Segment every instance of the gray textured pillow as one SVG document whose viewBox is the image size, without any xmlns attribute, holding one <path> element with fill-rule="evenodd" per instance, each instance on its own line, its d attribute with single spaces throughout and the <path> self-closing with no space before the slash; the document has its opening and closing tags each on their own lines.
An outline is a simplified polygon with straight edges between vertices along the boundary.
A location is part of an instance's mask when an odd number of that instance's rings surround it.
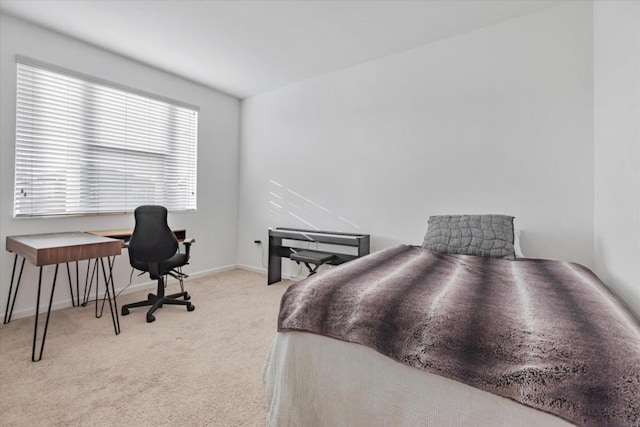
<svg viewBox="0 0 640 427">
<path fill-rule="evenodd" d="M 446 253 L 472 255 L 484 257 L 500 258 L 510 260 L 515 260 L 513 223 L 514 217 L 502 215 L 444 215 L 429 217 L 427 230 L 422 247 L 429 250 Z"/>
</svg>

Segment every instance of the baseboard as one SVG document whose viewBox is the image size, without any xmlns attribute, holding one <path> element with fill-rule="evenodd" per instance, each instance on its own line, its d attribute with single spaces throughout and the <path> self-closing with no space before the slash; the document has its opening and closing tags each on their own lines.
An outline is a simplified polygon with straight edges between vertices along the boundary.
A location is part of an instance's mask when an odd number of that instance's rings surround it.
<svg viewBox="0 0 640 427">
<path fill-rule="evenodd" d="M 189 277 L 192 278 L 196 278 L 212 274 L 215 274 L 231 270 L 238 268 L 241 268 L 236 264 L 231 264 L 233 265 L 228 265 L 211 269 L 201 271 L 193 273 L 189 273 Z"/>
<path fill-rule="evenodd" d="M 238 264 L 236 267 L 240 269 L 257 273 L 264 274 L 266 275 L 268 271 L 267 268 L 250 266 L 251 265 Z"/>
<path fill-rule="evenodd" d="M 116 288 L 115 291 L 117 296 L 125 295 L 148 289 L 154 291 L 157 286 L 157 282 L 152 280 L 144 282 Z M 193 273 L 189 273 L 189 278 L 196 278 L 231 270 L 242 267 L 234 264 L 201 271 Z M 11 317 L 12 320 L 32 316 L 34 316 L 35 307 L 32 307 L 27 308 L 14 311 Z M 54 301 L 51 307 L 51 311 L 55 311 L 73 306 L 70 296 L 66 299 L 58 301 Z M 46 314 L 47 306 L 46 304 L 41 304 L 39 312 L 41 314 Z M 4 323 L 4 313 L 0 313 L 0 318 Z M 95 294 L 90 297 L 95 298 Z"/>
<path fill-rule="evenodd" d="M 268 271 L 266 268 L 261 267 L 257 267 L 241 264 L 236 265 L 236 269 L 237 268 L 266 275 L 267 275 Z M 285 279 L 294 281 L 298 281 L 304 279 L 299 274 L 295 276 L 291 274 L 285 273 L 281 274 L 282 279 Z"/>
</svg>

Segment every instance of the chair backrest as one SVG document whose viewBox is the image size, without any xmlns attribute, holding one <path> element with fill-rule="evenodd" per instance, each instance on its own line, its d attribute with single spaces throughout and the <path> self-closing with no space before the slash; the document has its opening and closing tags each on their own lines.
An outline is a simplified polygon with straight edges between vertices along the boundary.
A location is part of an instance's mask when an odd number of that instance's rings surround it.
<svg viewBox="0 0 640 427">
<path fill-rule="evenodd" d="M 135 227 L 129 242 L 129 254 L 133 266 L 133 260 L 145 263 L 157 263 L 169 259 L 177 252 L 178 244 L 177 238 L 173 232 L 169 227 L 167 221 L 167 209 L 162 206 L 146 205 L 138 207 L 134 212 L 135 222 Z"/>
</svg>

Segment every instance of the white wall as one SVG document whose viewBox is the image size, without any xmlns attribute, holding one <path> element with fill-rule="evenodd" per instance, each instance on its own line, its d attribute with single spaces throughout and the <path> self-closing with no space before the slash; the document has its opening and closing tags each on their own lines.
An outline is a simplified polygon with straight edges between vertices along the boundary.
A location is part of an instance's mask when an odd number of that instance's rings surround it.
<svg viewBox="0 0 640 427">
<path fill-rule="evenodd" d="M 243 100 L 241 114 L 239 264 L 261 268 L 260 250 L 252 241 L 259 238 L 266 242 L 268 227 L 290 226 L 371 233 L 373 251 L 400 243 L 421 244 L 429 215 L 452 213 L 501 213 L 514 215 L 523 231 L 523 249 L 528 256 L 575 261 L 593 266 L 593 127 L 592 82 L 592 11 L 590 2 L 573 2 L 301 83 Z M 296 273 L 299 269 L 290 263 L 288 273 Z"/>
<path fill-rule="evenodd" d="M 640 315 L 640 3 L 636 1 L 596 1 L 594 5 L 594 112 L 595 158 L 595 257 L 597 274 Z"/>
<path fill-rule="evenodd" d="M 61 231 L 113 229 L 133 226 L 133 215 L 92 216 L 64 218 L 12 219 L 13 199 L 16 84 L 15 54 L 20 54 L 66 68 L 152 93 L 199 106 L 198 191 L 198 212 L 170 214 L 169 221 L 171 226 L 187 228 L 187 235 L 196 239 L 188 272 L 193 273 L 209 271 L 236 264 L 237 230 L 237 197 L 239 122 L 240 105 L 237 99 L 50 31 L 26 23 L 3 14 L 0 18 L 0 179 L 0 237 L 4 246 L 6 235 L 15 235 Z M 33 314 L 37 281 L 36 267 L 25 267 L 25 274 L 13 317 Z M 0 316 L 4 315 L 13 259 L 13 255 L 3 250 L 0 254 Z M 130 270 L 127 256 L 121 256 L 116 261 L 116 288 L 128 284 Z M 65 270 L 56 288 L 55 307 L 67 305 L 70 300 L 66 275 Z M 49 292 L 53 267 L 46 267 L 45 272 L 46 296 Z M 134 284 L 150 281 L 146 276 L 134 277 Z"/>
</svg>

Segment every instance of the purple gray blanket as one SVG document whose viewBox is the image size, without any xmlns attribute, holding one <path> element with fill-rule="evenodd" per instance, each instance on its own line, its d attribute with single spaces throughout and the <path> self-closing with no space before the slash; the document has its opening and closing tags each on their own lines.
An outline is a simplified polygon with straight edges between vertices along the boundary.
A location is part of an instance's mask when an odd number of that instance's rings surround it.
<svg viewBox="0 0 640 427">
<path fill-rule="evenodd" d="M 640 324 L 611 294 L 590 270 L 577 264 L 557 261 L 525 259 L 514 261 L 437 253 L 413 246 L 400 246 L 383 250 L 308 278 L 290 287 L 282 298 L 278 327 L 278 331 L 306 331 L 368 346 L 404 364 L 450 378 L 559 416 L 578 425 L 605 425 L 640 426 Z"/>
</svg>

